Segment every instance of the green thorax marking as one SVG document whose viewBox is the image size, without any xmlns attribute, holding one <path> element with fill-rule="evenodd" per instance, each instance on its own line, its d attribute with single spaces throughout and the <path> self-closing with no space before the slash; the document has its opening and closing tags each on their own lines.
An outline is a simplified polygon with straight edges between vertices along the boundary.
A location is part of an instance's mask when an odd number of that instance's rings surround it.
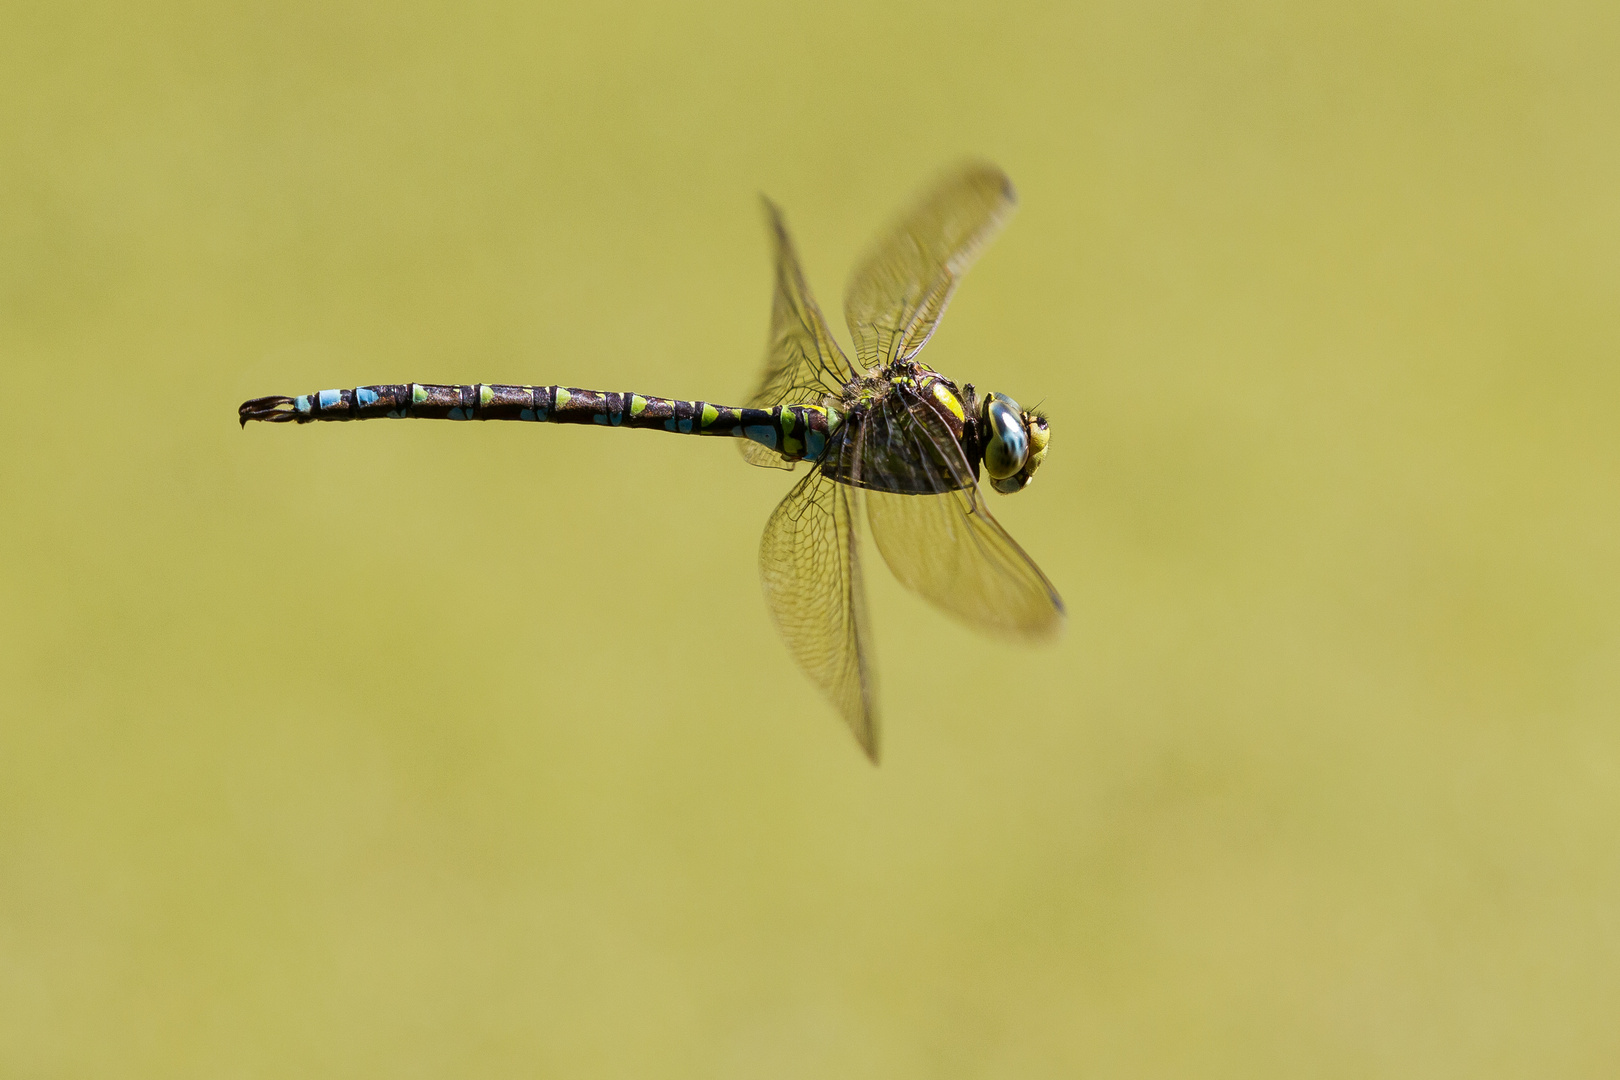
<svg viewBox="0 0 1620 1080">
<path fill-rule="evenodd" d="M 932 405 L 956 437 L 960 440 L 964 435 L 967 417 L 961 392 L 956 385 L 934 370 L 914 361 L 893 363 L 885 369 L 860 379 L 846 394 L 843 405 L 849 409 L 874 406 L 893 394 L 901 387 Z M 842 419 L 835 411 L 828 409 L 828 432 L 836 429 Z"/>
</svg>

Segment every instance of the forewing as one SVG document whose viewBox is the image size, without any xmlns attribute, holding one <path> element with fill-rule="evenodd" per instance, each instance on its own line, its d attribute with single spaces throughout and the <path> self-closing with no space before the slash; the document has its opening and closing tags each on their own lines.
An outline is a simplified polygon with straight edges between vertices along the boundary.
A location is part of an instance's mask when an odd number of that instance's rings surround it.
<svg viewBox="0 0 1620 1080">
<path fill-rule="evenodd" d="M 765 199 L 768 222 L 774 240 L 776 273 L 769 342 L 762 384 L 747 404 L 766 409 L 785 404 L 820 404 L 827 395 L 838 396 L 844 384 L 856 375 L 831 333 L 804 280 L 790 236 L 777 206 Z M 750 441 L 739 440 L 743 455 L 752 464 L 792 470 L 794 462 L 784 460 L 776 451 Z"/>
<path fill-rule="evenodd" d="M 881 240 L 852 277 L 845 298 L 845 312 L 860 364 L 867 367 L 913 356 L 930 338 L 960 279 L 1010 216 L 1017 200 L 1011 182 L 1001 170 L 986 163 L 969 163 L 946 175 Z"/>
<path fill-rule="evenodd" d="M 881 460 L 909 463 L 908 488 L 926 492 L 914 495 L 883 489 L 874 481 L 865 494 L 866 515 L 876 544 L 896 577 L 906 586 L 975 629 L 1036 639 L 1051 637 L 1061 629 L 1064 613 L 1062 600 L 1040 569 L 991 515 L 957 439 L 930 403 L 903 387 L 899 387 L 868 416 L 863 427 L 862 451 L 870 478 Z"/>
<path fill-rule="evenodd" d="M 857 540 L 858 491 L 825 475 L 819 464 L 793 488 L 772 514 L 761 543 L 760 571 L 768 606 L 795 660 L 838 709 L 874 764 L 879 757 L 879 726 L 868 646 L 869 635 Z M 836 439 L 828 456 L 844 453 L 845 440 Z"/>
</svg>

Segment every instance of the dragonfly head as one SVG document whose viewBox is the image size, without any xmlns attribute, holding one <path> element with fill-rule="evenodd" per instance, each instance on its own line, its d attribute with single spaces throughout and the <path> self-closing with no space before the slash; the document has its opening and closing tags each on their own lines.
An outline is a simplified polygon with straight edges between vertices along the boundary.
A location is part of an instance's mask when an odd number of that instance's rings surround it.
<svg viewBox="0 0 1620 1080">
<path fill-rule="evenodd" d="M 1011 398 L 999 393 L 990 393 L 984 397 L 980 421 L 983 466 L 991 479 L 991 486 L 1000 493 L 1011 494 L 1021 490 L 1030 483 L 1035 472 L 1046 456 L 1050 434 L 1048 421 L 1043 415 L 1023 410 Z"/>
</svg>

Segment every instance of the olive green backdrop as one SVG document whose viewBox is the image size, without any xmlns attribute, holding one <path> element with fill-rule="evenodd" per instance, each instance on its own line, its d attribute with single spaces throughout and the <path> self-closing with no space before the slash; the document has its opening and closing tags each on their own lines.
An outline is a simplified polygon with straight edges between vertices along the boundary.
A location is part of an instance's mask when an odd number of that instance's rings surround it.
<svg viewBox="0 0 1620 1080">
<path fill-rule="evenodd" d="M 623 4 L 561 8 L 471 5 L 62 5 L 0 15 L 0 1065 L 5 1077 L 1600 1077 L 1620 1059 L 1620 487 L 1620 141 L 1620 15 L 1612 4 Z M 875 771 L 780 647 L 756 584 L 757 537 L 790 476 L 746 467 L 725 443 L 578 428 L 412 423 L 237 429 L 242 398 L 391 380 L 543 382 L 740 401 L 763 356 L 770 274 L 758 192 L 784 205 L 820 300 L 837 316 L 845 275 L 876 229 L 938 169 L 970 153 L 1001 163 L 1021 188 L 1021 211 L 968 279 L 925 357 L 946 373 L 1050 411 L 1053 452 L 1033 488 L 994 507 L 1067 597 L 1072 617 L 1059 645 L 1027 651 L 952 626 L 877 569 L 872 592 L 887 758 Z"/>
</svg>

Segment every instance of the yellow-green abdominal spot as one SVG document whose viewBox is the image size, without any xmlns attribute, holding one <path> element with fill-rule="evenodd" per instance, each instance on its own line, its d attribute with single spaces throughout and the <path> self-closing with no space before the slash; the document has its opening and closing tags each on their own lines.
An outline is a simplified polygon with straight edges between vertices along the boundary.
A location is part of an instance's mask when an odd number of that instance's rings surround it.
<svg viewBox="0 0 1620 1080">
<path fill-rule="evenodd" d="M 718 410 L 713 406 L 705 403 L 703 407 L 701 418 L 701 426 L 706 428 L 715 423 L 719 416 Z"/>
<path fill-rule="evenodd" d="M 428 394 L 425 388 L 420 384 L 411 384 L 411 391 L 413 404 L 420 404 L 425 402 L 428 398 Z"/>
<path fill-rule="evenodd" d="M 559 409 L 563 408 L 571 399 L 571 394 L 565 389 L 559 386 L 556 391 L 554 408 Z"/>
<path fill-rule="evenodd" d="M 494 393 L 491 387 L 486 384 L 479 384 L 479 398 L 481 406 L 487 406 L 493 401 Z"/>
<path fill-rule="evenodd" d="M 631 397 L 630 414 L 633 416 L 638 416 L 647 408 L 647 401 L 643 396 L 632 394 Z"/>
</svg>

